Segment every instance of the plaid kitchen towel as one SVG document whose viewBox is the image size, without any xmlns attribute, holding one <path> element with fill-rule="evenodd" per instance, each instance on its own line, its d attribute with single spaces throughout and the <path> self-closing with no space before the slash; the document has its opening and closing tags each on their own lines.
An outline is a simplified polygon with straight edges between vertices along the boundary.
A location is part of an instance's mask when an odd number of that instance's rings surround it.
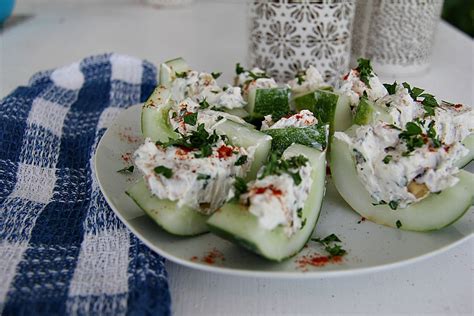
<svg viewBox="0 0 474 316">
<path fill-rule="evenodd" d="M 103 198 L 94 175 L 93 158 L 96 145 L 106 129 L 122 110 L 131 105 L 144 101 L 156 85 L 156 69 L 151 63 L 134 58 L 116 54 L 106 54 L 87 58 L 62 68 L 38 73 L 32 77 L 28 86 L 18 88 L 0 102 L 0 312 L 6 315 L 54 315 L 58 314 L 97 315 L 143 314 L 170 315 L 170 297 L 163 259 L 151 251 L 133 236 L 112 212 Z"/>
</svg>

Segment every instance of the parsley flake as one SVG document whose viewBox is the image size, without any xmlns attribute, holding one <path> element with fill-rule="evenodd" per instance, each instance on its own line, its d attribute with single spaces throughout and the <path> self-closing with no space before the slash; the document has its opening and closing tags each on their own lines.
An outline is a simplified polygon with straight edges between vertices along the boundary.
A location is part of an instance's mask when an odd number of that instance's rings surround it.
<svg viewBox="0 0 474 316">
<path fill-rule="evenodd" d="M 183 119 L 184 123 L 189 124 L 187 125 L 195 126 L 197 122 L 198 113 L 196 112 L 194 113 L 187 113 L 184 117 Z"/>
<path fill-rule="evenodd" d="M 397 229 L 400 229 L 402 226 L 402 224 L 400 220 L 398 220 L 397 219 L 396 224 Z"/>
<path fill-rule="evenodd" d="M 397 201 L 391 201 L 388 203 L 389 207 L 393 210 L 396 210 L 398 208 L 399 202 Z"/>
<path fill-rule="evenodd" d="M 397 84 L 396 80 L 393 84 L 383 84 L 383 85 L 387 90 L 390 96 L 391 95 L 392 95 L 396 93 Z"/>
<path fill-rule="evenodd" d="M 360 80 L 365 83 L 368 88 L 372 88 L 370 86 L 369 80 L 371 76 L 372 78 L 374 75 L 371 64 L 369 59 L 360 58 L 356 61 L 358 62 L 358 66 L 356 69 L 359 73 Z"/>
<path fill-rule="evenodd" d="M 212 177 L 210 175 L 206 174 L 198 173 L 197 180 L 208 180 Z"/>
<path fill-rule="evenodd" d="M 214 79 L 215 79 L 219 78 L 222 74 L 222 72 L 212 72 L 211 74 Z"/>
<path fill-rule="evenodd" d="M 333 243 L 340 243 L 341 241 L 335 234 L 331 234 L 322 239 L 318 238 L 312 238 L 311 240 L 319 243 L 324 246 L 326 251 L 330 254 L 331 257 L 338 256 L 342 256 L 346 254 L 348 252 L 344 249 L 343 249 L 341 245 L 337 244 L 330 244 Z"/>
<path fill-rule="evenodd" d="M 210 105 L 207 101 L 205 97 L 200 103 L 199 101 L 199 105 L 201 109 L 205 109 L 210 107 Z"/>
<path fill-rule="evenodd" d="M 173 173 L 171 169 L 164 166 L 158 166 L 154 168 L 154 172 L 157 174 L 160 174 L 169 179 L 170 178 L 172 177 Z"/>
<path fill-rule="evenodd" d="M 187 72 L 185 71 L 183 72 L 176 72 L 175 74 L 176 78 L 187 78 Z"/>
<path fill-rule="evenodd" d="M 244 164 L 248 161 L 248 157 L 247 155 L 243 155 L 239 157 L 234 164 L 234 165 L 239 166 Z"/>
<path fill-rule="evenodd" d="M 234 191 L 235 195 L 233 199 L 238 200 L 240 196 L 248 191 L 247 183 L 246 182 L 243 178 L 239 177 L 235 177 L 234 186 Z"/>
<path fill-rule="evenodd" d="M 235 67 L 235 71 L 238 76 L 240 74 L 246 71 L 245 70 L 240 64 L 241 63 L 237 63 Z"/>
<path fill-rule="evenodd" d="M 119 173 L 133 173 L 134 169 L 134 167 L 132 164 L 131 166 L 122 168 L 122 169 L 116 171 Z"/>
<path fill-rule="evenodd" d="M 383 164 L 388 164 L 392 159 L 393 158 L 392 155 L 386 155 L 382 161 L 385 163 Z"/>
</svg>

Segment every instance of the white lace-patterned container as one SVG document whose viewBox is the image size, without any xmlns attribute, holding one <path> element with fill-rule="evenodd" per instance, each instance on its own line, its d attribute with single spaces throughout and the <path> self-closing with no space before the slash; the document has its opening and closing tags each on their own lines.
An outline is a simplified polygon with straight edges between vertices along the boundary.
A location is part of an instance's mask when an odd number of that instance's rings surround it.
<svg viewBox="0 0 474 316">
<path fill-rule="evenodd" d="M 271 75 L 281 82 L 294 78 L 296 73 L 312 64 L 320 71 L 330 84 L 336 81 L 349 69 L 352 26 L 355 12 L 355 0 L 285 1 L 256 1 L 249 4 L 249 65 L 264 69 Z"/>
<path fill-rule="evenodd" d="M 179 6 L 191 4 L 195 0 L 141 0 L 148 4 L 154 6 L 160 7 L 171 6 Z"/>
<path fill-rule="evenodd" d="M 436 30 L 444 0 L 357 0 L 352 47 L 351 65 L 355 65 L 358 57 L 370 58 L 374 67 L 378 74 L 387 75 L 415 75 L 425 73 L 429 67 L 433 48 Z"/>
</svg>

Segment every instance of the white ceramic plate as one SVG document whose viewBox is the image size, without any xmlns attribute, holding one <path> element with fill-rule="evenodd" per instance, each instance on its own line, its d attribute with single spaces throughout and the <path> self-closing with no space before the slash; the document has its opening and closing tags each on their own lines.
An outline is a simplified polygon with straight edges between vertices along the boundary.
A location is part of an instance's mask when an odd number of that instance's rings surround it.
<svg viewBox="0 0 474 316">
<path fill-rule="evenodd" d="M 175 237 L 164 232 L 136 206 L 124 192 L 130 186 L 140 177 L 136 170 L 131 176 L 115 172 L 131 163 L 130 156 L 143 140 L 140 131 L 140 105 L 136 105 L 124 111 L 106 132 L 100 142 L 95 157 L 95 171 L 102 191 L 107 201 L 116 214 L 135 235 L 154 251 L 172 261 L 193 268 L 220 273 L 259 277 L 292 278 L 326 277 L 360 273 L 396 267 L 438 254 L 473 236 L 474 213 L 472 208 L 455 224 L 439 231 L 427 233 L 406 232 L 364 221 L 344 202 L 330 182 L 328 186 L 321 215 L 313 236 L 322 237 L 334 232 L 343 241 L 343 247 L 349 252 L 341 261 L 335 262 L 331 261 L 325 262 L 325 252 L 317 243 L 311 242 L 297 255 L 282 263 L 269 262 L 255 255 L 211 234 L 206 234 L 190 238 Z"/>
</svg>

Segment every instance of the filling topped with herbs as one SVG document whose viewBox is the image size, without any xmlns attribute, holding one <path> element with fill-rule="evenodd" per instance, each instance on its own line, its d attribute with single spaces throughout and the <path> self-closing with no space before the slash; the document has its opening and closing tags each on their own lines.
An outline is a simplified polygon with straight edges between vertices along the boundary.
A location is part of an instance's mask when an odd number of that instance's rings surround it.
<svg viewBox="0 0 474 316">
<path fill-rule="evenodd" d="M 412 122 L 408 122 L 405 129 L 401 129 L 393 125 L 382 122 L 378 122 L 374 124 L 361 126 L 355 129 L 355 135 L 351 136 L 341 132 L 336 132 L 334 136 L 348 144 L 352 149 L 357 172 L 361 181 L 374 200 L 374 204 L 388 204 L 392 209 L 403 208 L 426 197 L 430 193 L 437 193 L 458 183 L 456 161 L 466 155 L 469 151 L 460 143 L 445 144 L 436 133 L 434 121 L 416 119 Z"/>
<path fill-rule="evenodd" d="M 285 159 L 282 158 L 278 159 L 276 155 L 272 155 L 268 163 L 261 168 L 257 176 L 256 180 L 246 183 L 243 179 L 237 178 L 234 184 L 234 189 L 229 193 L 229 198 L 239 201 L 242 204 L 248 206 L 248 211 L 257 217 L 261 226 L 265 229 L 270 230 L 274 229 L 279 226 L 282 226 L 285 234 L 289 237 L 295 233 L 303 227 L 305 223 L 302 211 L 310 190 L 312 182 L 311 174 L 312 168 L 305 156 L 301 155 L 295 156 Z"/>
<path fill-rule="evenodd" d="M 178 207 L 187 206 L 205 214 L 211 214 L 224 203 L 230 189 L 235 176 L 243 177 L 249 169 L 253 158 L 255 147 L 246 148 L 231 145 L 226 137 L 215 133 L 208 133 L 203 124 L 199 124 L 196 130 L 175 140 L 171 140 L 167 143 L 154 143 L 148 139 L 134 152 L 134 163 L 143 174 L 150 191 L 159 198 L 176 201 Z"/>
</svg>

